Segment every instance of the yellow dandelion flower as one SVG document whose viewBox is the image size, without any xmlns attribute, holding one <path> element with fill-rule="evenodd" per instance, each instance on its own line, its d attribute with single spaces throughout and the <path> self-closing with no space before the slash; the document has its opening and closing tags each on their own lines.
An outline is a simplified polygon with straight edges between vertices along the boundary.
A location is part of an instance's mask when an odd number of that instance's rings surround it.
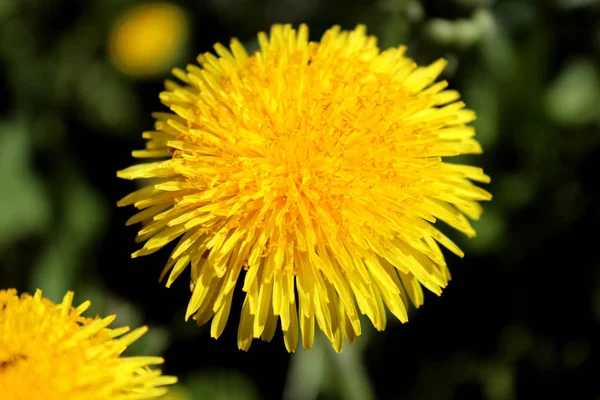
<svg viewBox="0 0 600 400">
<path fill-rule="evenodd" d="M 188 37 L 189 25 L 188 19 L 184 11 L 179 7 L 173 4 L 165 2 L 139 5 L 127 10 L 115 24 L 110 34 L 108 44 L 108 56 L 115 67 L 122 72 L 131 76 L 142 77 L 154 75 L 170 67 L 172 61 L 181 51 Z"/>
<path fill-rule="evenodd" d="M 162 363 L 163 359 L 159 357 L 119 357 L 123 351 L 147 331 L 145 326 L 129 332 L 129 327 L 111 329 L 107 328 L 116 316 L 88 318 L 81 315 L 90 305 L 89 300 L 76 307 L 72 307 L 73 293 L 68 291 L 61 304 L 56 304 L 43 297 L 40 289 L 33 295 L 23 294 L 19 297 L 15 289 L 0 291 L 0 390 L 2 399 L 13 400 L 37 399 L 52 400 L 114 400 L 154 399 L 168 392 L 162 386 L 175 383 L 177 378 L 169 376 L 161 376 L 161 370 L 152 370 L 147 366 Z"/>
<path fill-rule="evenodd" d="M 422 285 L 438 295 L 451 278 L 438 243 L 461 257 L 462 251 L 432 225 L 438 219 L 473 237 L 475 233 L 465 216 L 477 219 L 483 211 L 477 201 L 490 199 L 492 195 L 470 182 L 491 180 L 480 168 L 446 163 L 441 158 L 482 151 L 469 124 L 476 115 L 466 108 L 456 91 L 446 90 L 447 82 L 434 82 L 446 63 L 442 59 L 422 68 L 404 56 L 405 47 L 380 51 L 373 36 L 367 36 L 364 25 L 347 32 L 336 26 L 326 32 L 318 43 L 308 41 L 308 28 L 302 24 L 297 32 L 289 26 L 273 25 L 269 36 L 259 33 L 260 50 L 249 56 L 239 41 L 233 39 L 229 50 L 219 43 L 214 46 L 219 57 L 206 53 L 197 57 L 201 67 L 189 65 L 186 72 L 175 68 L 174 73 L 185 85 L 168 82 L 160 98 L 174 113 L 156 113 L 156 130 L 143 133 L 147 149 L 132 152 L 134 157 L 167 159 L 132 166 L 116 174 L 124 179 L 161 178 L 119 201 L 120 206 L 133 205 L 140 210 L 127 224 L 143 222 L 137 240 L 146 244 L 132 257 L 150 254 L 180 237 L 162 274 L 170 272 L 167 287 L 191 264 L 191 296 L 186 315 L 203 324 L 212 319 L 211 336 L 218 339 L 228 318 L 236 281 L 242 278 L 245 295 L 238 332 L 238 348 L 248 350 L 253 338 L 272 339 L 279 319 L 288 352 L 297 348 L 299 328 L 304 349 L 312 347 L 315 324 L 326 334 L 336 351 L 341 351 L 345 338 L 352 343 L 361 332 L 359 314 L 366 314 L 379 331 L 386 327 L 386 307 L 402 322 L 407 321 L 407 298 L 418 307 L 423 303 Z"/>
</svg>

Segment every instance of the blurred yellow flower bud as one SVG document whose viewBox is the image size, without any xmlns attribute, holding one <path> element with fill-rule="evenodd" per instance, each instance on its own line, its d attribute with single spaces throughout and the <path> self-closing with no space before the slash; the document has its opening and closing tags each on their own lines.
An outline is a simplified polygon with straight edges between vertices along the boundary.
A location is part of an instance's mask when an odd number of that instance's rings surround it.
<svg viewBox="0 0 600 400">
<path fill-rule="evenodd" d="M 109 36 L 108 49 L 108 56 L 114 66 L 120 71 L 128 75 L 138 77 L 147 77 L 161 73 L 169 68 L 183 49 L 189 35 L 189 20 L 184 10 L 173 4 L 165 2 L 140 5 L 126 10 L 114 25 Z"/>
</svg>

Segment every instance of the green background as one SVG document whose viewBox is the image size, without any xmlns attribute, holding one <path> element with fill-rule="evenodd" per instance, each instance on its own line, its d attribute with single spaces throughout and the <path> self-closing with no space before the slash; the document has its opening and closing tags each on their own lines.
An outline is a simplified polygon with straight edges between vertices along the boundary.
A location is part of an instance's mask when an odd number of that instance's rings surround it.
<svg viewBox="0 0 600 400">
<path fill-rule="evenodd" d="M 443 75 L 478 115 L 474 124 L 485 154 L 464 160 L 483 167 L 493 180 L 487 188 L 495 195 L 475 227 L 479 236 L 471 241 L 451 233 L 467 254 L 463 260 L 447 254 L 453 280 L 440 298 L 427 292 L 424 307 L 411 311 L 410 323 L 402 325 L 391 318 L 384 333 L 366 327 L 356 345 L 346 346 L 341 356 L 334 353 L 320 334 L 312 351 L 287 355 L 279 332 L 271 344 L 255 341 L 249 353 L 238 352 L 235 338 L 240 305 L 236 303 L 224 335 L 217 341 L 210 339 L 209 328 L 182 322 L 189 294 L 187 279 L 179 279 L 170 290 L 157 283 L 167 252 L 131 260 L 136 229 L 123 226 L 133 209 L 117 209 L 115 202 L 135 188 L 133 183 L 116 179 L 115 172 L 133 163 L 130 152 L 143 146 L 141 132 L 152 127 L 151 112 L 165 110 L 157 98 L 170 68 L 140 80 L 118 72 L 107 59 L 106 43 L 112 25 L 135 1 L 0 0 L 0 287 L 31 291 L 39 287 L 55 302 L 69 289 L 76 290 L 76 301 L 92 300 L 91 314 L 118 314 L 117 324 L 148 324 L 152 330 L 129 350 L 129 354 L 162 354 L 166 359 L 165 372 L 181 377 L 176 392 L 183 399 L 487 399 L 494 400 L 542 398 L 555 395 L 573 399 L 600 399 L 599 358 L 600 281 L 598 247 L 598 195 L 600 99 L 600 0 L 384 0 L 373 2 L 353 0 L 215 0 L 179 2 L 191 21 L 190 37 L 168 67 L 184 66 L 218 41 L 226 44 L 232 36 L 253 47 L 256 33 L 276 22 L 309 23 L 313 41 L 334 23 L 348 30 L 363 22 L 380 40 L 380 48 L 408 44 L 408 55 L 423 64 L 444 56 L 449 62 Z"/>
</svg>

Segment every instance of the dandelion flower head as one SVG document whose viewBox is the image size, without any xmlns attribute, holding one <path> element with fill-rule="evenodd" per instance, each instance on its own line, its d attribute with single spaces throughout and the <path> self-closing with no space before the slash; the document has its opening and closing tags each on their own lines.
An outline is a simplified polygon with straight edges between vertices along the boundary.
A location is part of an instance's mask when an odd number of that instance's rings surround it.
<svg viewBox="0 0 600 400">
<path fill-rule="evenodd" d="M 73 293 L 69 291 L 58 305 L 43 297 L 39 290 L 32 296 L 28 294 L 17 295 L 16 290 L 0 290 L 0 389 L 2 399 L 13 400 L 37 399 L 52 400 L 119 400 L 154 399 L 168 392 L 163 386 L 177 382 L 175 377 L 161 375 L 161 370 L 152 370 L 147 366 L 162 363 L 163 359 L 159 357 L 120 357 L 123 351 L 148 330 L 144 327 L 129 332 L 129 327 L 111 329 L 107 326 L 114 320 L 114 316 L 103 318 L 86 318 L 81 315 L 90 305 L 89 301 L 76 307 L 72 307 Z"/>
<path fill-rule="evenodd" d="M 116 68 L 125 74 L 135 77 L 149 77 L 165 71 L 184 49 L 188 37 L 189 27 L 189 20 L 184 10 L 172 3 L 166 2 L 158 2 L 138 5 L 127 9 L 115 23 L 109 35 L 107 46 L 109 59 Z"/>
<path fill-rule="evenodd" d="M 462 257 L 462 251 L 433 225 L 439 219 L 469 236 L 476 234 L 465 216 L 476 219 L 483 211 L 478 201 L 491 199 L 491 195 L 471 182 L 490 182 L 479 167 L 447 163 L 441 158 L 482 152 L 469 124 L 476 116 L 443 81 L 435 82 L 445 64 L 442 59 L 422 68 L 405 56 L 405 47 L 380 50 L 375 37 L 367 35 L 364 25 L 347 32 L 336 26 L 326 31 L 319 42 L 309 41 L 307 26 L 274 25 L 269 34 L 258 34 L 259 50 L 249 56 L 238 40 L 232 40 L 229 50 L 219 43 L 214 46 L 217 56 L 209 53 L 198 56 L 200 66 L 189 65 L 186 71 L 175 69 L 173 74 L 184 83 L 167 82 L 161 100 L 172 112 L 156 114 L 155 130 L 144 133 L 146 149 L 132 152 L 135 158 L 156 159 L 118 172 L 119 177 L 128 179 L 159 178 L 118 202 L 120 206 L 133 205 L 140 210 L 127 224 L 143 223 L 136 240 L 146 243 L 133 257 L 150 254 L 179 238 L 164 270 L 168 287 L 190 265 L 192 295 L 185 318 L 193 317 L 201 325 L 211 320 L 211 337 L 218 338 L 226 325 L 238 279 L 245 294 L 238 331 L 238 347 L 247 350 L 255 337 L 271 341 L 279 322 L 287 351 L 295 351 L 299 337 L 305 350 L 312 346 L 316 325 L 324 332 L 337 352 L 361 334 L 360 314 L 366 315 L 379 331 L 386 327 L 386 308 L 402 322 L 407 321 L 408 301 L 419 307 L 423 301 L 422 286 L 439 295 L 451 277 L 439 245 Z"/>
</svg>

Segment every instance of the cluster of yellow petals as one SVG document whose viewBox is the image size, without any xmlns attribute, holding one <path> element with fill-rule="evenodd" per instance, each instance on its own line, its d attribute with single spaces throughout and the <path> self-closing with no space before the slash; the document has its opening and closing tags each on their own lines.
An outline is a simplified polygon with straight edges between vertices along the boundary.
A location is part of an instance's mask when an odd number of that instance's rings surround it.
<svg viewBox="0 0 600 400">
<path fill-rule="evenodd" d="M 68 291 L 61 304 L 56 304 L 43 297 L 39 290 L 32 296 L 28 294 L 17 295 L 16 290 L 1 290 L 0 295 L 0 398 L 9 400 L 28 400 L 32 399 L 55 400 L 123 400 L 152 399 L 164 395 L 168 390 L 162 386 L 177 382 L 175 377 L 161 375 L 161 370 L 152 370 L 147 366 L 162 363 L 163 359 L 159 357 L 120 357 L 123 351 L 147 331 L 146 326 L 129 332 L 129 327 L 111 329 L 107 326 L 114 320 L 114 316 L 103 318 L 86 318 L 81 315 L 91 304 L 87 301 L 77 307 L 72 307 L 73 293 Z"/>
<path fill-rule="evenodd" d="M 260 49 L 250 56 L 235 38 L 229 49 L 215 44 L 216 56 L 209 53 L 198 56 L 199 65 L 173 72 L 184 84 L 169 82 L 160 97 L 173 113 L 156 113 L 156 130 L 143 133 L 147 148 L 133 153 L 136 158 L 167 158 L 137 165 L 118 172 L 119 177 L 128 179 L 159 178 L 120 201 L 120 206 L 133 205 L 140 210 L 127 224 L 143 223 L 136 240 L 146 243 L 133 257 L 150 254 L 179 238 L 162 275 L 169 273 L 167 287 L 191 264 L 191 299 L 186 313 L 202 325 L 212 318 L 211 335 L 217 339 L 226 325 L 237 281 L 242 279 L 245 295 L 238 332 L 238 346 L 246 351 L 255 337 L 271 341 L 279 321 L 288 352 L 296 350 L 300 329 L 303 348 L 311 348 L 316 323 L 338 351 L 361 334 L 360 314 L 365 314 L 379 331 L 386 327 L 386 308 L 401 321 L 407 321 L 408 298 L 418 307 L 423 301 L 422 286 L 439 295 L 450 278 L 439 243 L 461 257 L 462 251 L 432 225 L 438 219 L 472 237 L 476 234 L 465 216 L 478 219 L 482 211 L 478 201 L 491 199 L 491 195 L 470 181 L 490 182 L 480 168 L 443 162 L 442 157 L 482 152 L 469 124 L 476 116 L 444 82 L 434 82 L 446 64 L 442 59 L 422 68 L 405 56 L 404 46 L 381 51 L 362 25 L 349 32 L 333 26 L 318 42 L 309 42 L 307 26 L 273 25 L 270 35 L 258 34 Z"/>
</svg>

